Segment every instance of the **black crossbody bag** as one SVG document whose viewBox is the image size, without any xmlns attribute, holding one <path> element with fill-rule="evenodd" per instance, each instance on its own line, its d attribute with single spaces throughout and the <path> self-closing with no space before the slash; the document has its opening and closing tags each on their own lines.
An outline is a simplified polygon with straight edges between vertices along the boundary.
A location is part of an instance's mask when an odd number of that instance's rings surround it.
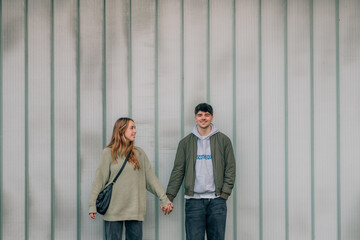
<svg viewBox="0 0 360 240">
<path fill-rule="evenodd" d="M 112 189 L 113 185 L 116 181 L 119 176 L 123 170 L 125 166 L 132 151 L 130 151 L 125 160 L 121 168 L 116 176 L 112 182 L 105 188 L 100 192 L 97 198 L 96 203 L 97 212 L 100 214 L 104 215 L 106 212 L 109 206 L 111 198 L 112 193 Z"/>
</svg>

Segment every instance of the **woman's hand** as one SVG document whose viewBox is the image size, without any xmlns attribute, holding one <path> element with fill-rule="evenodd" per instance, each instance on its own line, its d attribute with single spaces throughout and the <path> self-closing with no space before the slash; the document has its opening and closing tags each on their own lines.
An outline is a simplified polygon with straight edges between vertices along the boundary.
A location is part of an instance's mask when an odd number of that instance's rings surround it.
<svg viewBox="0 0 360 240">
<path fill-rule="evenodd" d="M 160 206 L 160 207 L 164 213 L 164 215 L 169 214 L 171 213 L 174 207 L 172 203 L 171 203 L 165 207 L 161 205 Z"/>
<path fill-rule="evenodd" d="M 89 213 L 89 214 L 92 219 L 96 219 L 96 213 Z"/>
</svg>

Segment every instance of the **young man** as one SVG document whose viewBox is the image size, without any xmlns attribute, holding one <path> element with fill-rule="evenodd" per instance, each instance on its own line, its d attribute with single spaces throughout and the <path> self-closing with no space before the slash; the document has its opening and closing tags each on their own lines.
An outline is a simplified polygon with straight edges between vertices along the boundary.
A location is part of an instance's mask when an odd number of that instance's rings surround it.
<svg viewBox="0 0 360 240">
<path fill-rule="evenodd" d="M 235 159 L 231 142 L 229 138 L 218 130 L 212 123 L 213 119 L 213 110 L 210 104 L 202 103 L 195 107 L 195 117 L 196 125 L 190 134 L 179 142 L 173 169 L 170 178 L 166 193 L 171 202 L 175 198 L 184 179 L 185 197 L 186 201 L 185 212 L 186 218 L 185 222 L 186 232 L 186 239 L 191 240 L 195 240 L 204 239 L 206 230 L 207 239 L 225 239 L 225 230 L 227 209 L 226 205 L 226 201 L 230 194 L 235 182 Z"/>
</svg>

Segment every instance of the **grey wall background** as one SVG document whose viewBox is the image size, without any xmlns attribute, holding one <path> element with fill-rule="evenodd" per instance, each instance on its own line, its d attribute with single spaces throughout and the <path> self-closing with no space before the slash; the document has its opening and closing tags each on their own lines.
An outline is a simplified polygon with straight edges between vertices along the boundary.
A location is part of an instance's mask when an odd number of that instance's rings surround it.
<svg viewBox="0 0 360 240">
<path fill-rule="evenodd" d="M 146 151 L 162 184 L 166 186 L 172 167 L 178 141 L 190 132 L 193 126 L 193 107 L 200 102 L 209 101 L 215 109 L 215 124 L 232 139 L 237 157 L 237 180 L 235 189 L 228 201 L 227 239 L 291 239 L 360 240 L 360 183 L 358 174 L 360 167 L 360 96 L 360 0 L 155 0 L 1 0 L 0 101 L 0 217 L 0 239 L 102 239 L 102 220 L 92 221 L 88 216 L 88 197 L 101 150 L 109 140 L 114 122 L 119 116 L 129 116 L 135 119 L 138 131 L 136 143 Z M 180 194 L 174 202 L 175 210 L 170 216 L 162 216 L 158 201 L 149 193 L 147 215 L 144 225 L 144 239 L 184 239 L 184 201 Z"/>
</svg>

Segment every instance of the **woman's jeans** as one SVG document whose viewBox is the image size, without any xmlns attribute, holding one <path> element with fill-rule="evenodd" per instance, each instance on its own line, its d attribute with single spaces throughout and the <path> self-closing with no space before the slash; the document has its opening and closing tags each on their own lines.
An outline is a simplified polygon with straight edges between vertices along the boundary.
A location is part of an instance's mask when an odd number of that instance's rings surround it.
<svg viewBox="0 0 360 240">
<path fill-rule="evenodd" d="M 141 240 L 142 238 L 142 221 L 104 221 L 105 223 L 105 234 L 106 240 L 122 240 L 123 225 L 125 222 L 125 229 L 126 227 L 125 236 L 125 240 Z"/>
<path fill-rule="evenodd" d="M 203 240 L 205 236 L 205 232 L 206 230 L 207 240 L 225 240 L 225 233 L 226 219 L 227 211 L 226 200 L 220 197 L 213 199 L 187 199 L 185 208 L 186 220 L 185 224 L 186 226 L 186 240 Z"/>
</svg>

